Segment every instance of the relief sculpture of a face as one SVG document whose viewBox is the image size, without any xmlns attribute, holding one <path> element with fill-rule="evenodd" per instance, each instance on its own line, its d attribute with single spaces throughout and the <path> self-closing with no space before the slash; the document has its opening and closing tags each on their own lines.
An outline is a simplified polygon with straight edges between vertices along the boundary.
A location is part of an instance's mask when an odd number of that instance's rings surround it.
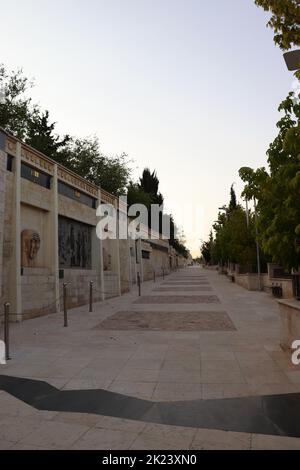
<svg viewBox="0 0 300 470">
<path fill-rule="evenodd" d="M 23 230 L 21 235 L 22 251 L 22 267 L 32 267 L 36 266 L 36 259 L 40 246 L 40 237 L 38 233 L 32 230 Z"/>
</svg>

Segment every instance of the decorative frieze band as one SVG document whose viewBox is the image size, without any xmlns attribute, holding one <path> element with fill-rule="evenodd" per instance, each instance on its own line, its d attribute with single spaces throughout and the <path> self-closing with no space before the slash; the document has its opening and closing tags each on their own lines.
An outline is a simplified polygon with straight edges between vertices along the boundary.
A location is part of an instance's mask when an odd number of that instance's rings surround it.
<svg viewBox="0 0 300 470">
<path fill-rule="evenodd" d="M 102 189 L 101 190 L 101 202 L 106 204 L 110 204 L 114 206 L 116 205 L 116 203 L 117 199 L 111 194 Z"/>
<path fill-rule="evenodd" d="M 16 141 L 11 138 L 7 136 L 5 140 L 5 151 L 8 155 L 9 154 L 13 156 L 16 156 Z"/>
<path fill-rule="evenodd" d="M 90 184 L 84 180 L 78 177 L 64 169 L 60 167 L 58 167 L 58 178 L 66 183 L 79 189 L 83 191 L 96 198 L 97 198 L 98 194 L 98 188 Z"/>
<path fill-rule="evenodd" d="M 98 187 L 90 183 L 59 165 L 57 165 L 57 175 L 60 180 L 79 190 L 84 192 L 97 199 L 98 195 Z M 23 144 L 22 143 L 21 152 L 21 156 L 22 160 L 42 171 L 54 176 L 55 162 L 48 159 L 38 152 Z M 17 145 L 17 140 L 6 134 L 5 145 L 5 152 L 15 157 L 16 157 Z M 117 207 L 117 198 L 106 191 L 101 190 L 101 202 L 111 204 Z M 126 212 L 126 206 L 122 207 L 122 211 Z"/>
<path fill-rule="evenodd" d="M 53 164 L 45 159 L 44 159 L 39 155 L 22 146 L 21 151 L 21 158 L 28 163 L 35 166 L 37 168 L 44 172 L 46 172 L 52 175 L 54 174 L 54 164 Z"/>
</svg>

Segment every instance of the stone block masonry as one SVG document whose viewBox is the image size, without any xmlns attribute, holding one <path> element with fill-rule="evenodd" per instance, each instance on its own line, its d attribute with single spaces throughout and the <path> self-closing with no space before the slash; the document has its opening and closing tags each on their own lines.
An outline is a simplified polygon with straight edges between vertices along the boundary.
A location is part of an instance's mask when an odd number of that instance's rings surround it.
<svg viewBox="0 0 300 470">
<path fill-rule="evenodd" d="M 96 228 L 98 221 L 96 210 L 99 204 L 109 203 L 116 207 L 118 199 L 48 158 L 0 129 L 0 290 L 1 304 L 8 301 L 11 305 L 11 321 L 18 321 L 50 313 L 61 311 L 63 307 L 63 283 L 67 284 L 67 306 L 71 308 L 88 304 L 90 295 L 90 282 L 93 281 L 93 301 L 97 302 L 120 295 L 131 290 L 137 282 L 138 274 L 142 282 L 154 278 L 154 271 L 157 277 L 170 272 L 171 258 L 175 256 L 179 266 L 178 257 L 170 248 L 168 241 L 159 239 L 154 242 L 146 239 L 140 240 L 101 240 L 97 237 Z M 118 217 L 127 217 L 127 208 L 119 208 Z M 144 227 L 143 234 L 147 234 L 149 229 Z"/>
</svg>

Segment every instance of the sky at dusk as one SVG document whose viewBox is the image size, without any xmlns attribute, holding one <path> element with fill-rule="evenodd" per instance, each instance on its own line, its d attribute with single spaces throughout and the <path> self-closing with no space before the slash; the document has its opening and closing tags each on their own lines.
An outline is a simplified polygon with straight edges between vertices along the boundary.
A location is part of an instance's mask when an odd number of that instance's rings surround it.
<svg viewBox="0 0 300 470">
<path fill-rule="evenodd" d="M 266 150 L 276 134 L 277 106 L 292 88 L 293 76 L 286 68 L 281 52 L 273 43 L 273 32 L 266 28 L 268 16 L 253 4 L 255 0 L 124 0 L 0 0 L 1 22 L 0 60 L 9 70 L 21 67 L 26 76 L 35 79 L 36 85 L 32 92 L 33 99 L 50 112 L 51 119 L 58 122 L 57 131 L 83 137 L 94 134 L 99 136 L 103 152 L 111 156 L 125 151 L 134 161 L 134 178 L 138 177 L 145 166 L 157 170 L 166 207 L 184 229 L 188 245 L 195 255 L 199 250 L 200 240 L 206 238 L 220 206 L 228 202 L 230 187 L 234 182 L 238 197 L 242 189 L 238 174 L 239 167 L 247 165 L 254 167 L 266 165 Z"/>
</svg>

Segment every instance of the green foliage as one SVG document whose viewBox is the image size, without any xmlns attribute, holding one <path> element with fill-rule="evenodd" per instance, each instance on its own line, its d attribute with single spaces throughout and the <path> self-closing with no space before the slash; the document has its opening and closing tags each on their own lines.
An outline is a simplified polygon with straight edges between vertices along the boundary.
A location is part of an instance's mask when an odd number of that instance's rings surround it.
<svg viewBox="0 0 300 470">
<path fill-rule="evenodd" d="M 214 255 L 214 245 L 213 232 L 211 231 L 209 236 L 209 240 L 202 243 L 200 250 L 202 257 L 204 260 L 206 264 L 215 264 L 213 263 L 214 259 L 213 257 Z"/>
<path fill-rule="evenodd" d="M 249 265 L 253 266 L 256 262 L 256 247 L 254 217 L 250 211 L 247 218 L 246 212 L 241 205 L 237 204 L 236 197 L 233 187 L 231 187 L 230 196 L 230 202 L 228 206 L 224 206 L 218 215 L 218 219 L 213 226 L 215 237 L 213 237 L 213 231 L 210 232 L 209 240 L 202 244 L 201 251 L 203 257 L 208 264 L 215 264 L 219 263 L 223 265 L 228 262 L 244 265 Z"/>
<path fill-rule="evenodd" d="M 55 123 L 49 123 L 49 111 L 42 112 L 36 109 L 35 110 L 28 119 L 26 133 L 24 141 L 31 146 L 46 155 L 56 160 L 58 159 L 58 153 L 60 149 L 64 149 L 71 140 L 70 136 L 65 136 L 61 139 L 55 132 Z"/>
<path fill-rule="evenodd" d="M 230 191 L 230 196 L 229 211 L 232 211 L 236 209 L 237 207 L 237 202 L 236 193 L 235 193 L 233 185 L 232 184 Z"/>
<path fill-rule="evenodd" d="M 142 176 L 139 180 L 139 183 L 135 183 L 131 182 L 128 187 L 127 196 L 129 205 L 137 203 L 143 204 L 149 209 L 151 208 L 151 204 L 156 204 L 163 205 L 163 197 L 159 191 L 159 180 L 157 176 L 156 171 L 151 172 L 149 168 L 144 168 Z M 150 218 L 149 223 L 150 225 Z"/>
<path fill-rule="evenodd" d="M 56 123 L 49 122 L 49 111 L 42 111 L 38 106 L 33 104 L 31 99 L 27 96 L 32 85 L 23 74 L 22 70 L 8 74 L 3 66 L 0 66 L 0 90 L 1 94 L 0 109 L 0 126 L 29 145 L 93 183 L 116 195 L 124 194 L 130 179 L 131 170 L 126 153 L 111 158 L 101 153 L 98 137 L 75 138 L 68 135 L 61 137 L 55 132 Z"/>
<path fill-rule="evenodd" d="M 78 174 L 84 177 L 96 185 L 117 196 L 125 194 L 131 173 L 127 155 L 123 153 L 119 156 L 111 157 L 106 156 L 101 153 L 99 139 L 95 136 L 82 139 L 71 139 L 68 143 L 57 156 L 57 160 Z"/>
<path fill-rule="evenodd" d="M 23 74 L 22 69 L 8 74 L 2 64 L 0 67 L 0 90 L 1 94 L 0 109 L 0 126 L 18 138 L 45 154 L 54 159 L 59 149 L 64 147 L 70 140 L 70 136 L 65 136 L 61 139 L 55 132 L 55 123 L 49 123 L 49 111 L 42 112 L 38 106 L 32 103 L 32 100 L 26 96 L 33 85 Z"/>
<path fill-rule="evenodd" d="M 299 0 L 255 0 L 256 5 L 261 6 L 266 11 L 270 12 L 272 15 L 268 25 L 270 27 L 274 30 L 274 42 L 283 50 L 289 50 L 293 45 L 300 46 L 300 5 Z"/>
<path fill-rule="evenodd" d="M 298 102 L 291 92 L 279 107 L 279 111 L 284 112 L 283 116 L 277 124 L 279 131 L 278 135 L 271 144 L 267 153 L 268 157 L 269 171 L 264 168 L 254 170 L 250 168 L 242 168 L 239 175 L 246 184 L 243 195 L 249 199 L 257 198 L 258 227 L 260 242 L 264 252 L 270 255 L 274 261 L 287 268 L 297 268 L 300 264 L 300 249 L 299 245 L 300 235 L 300 207 L 299 203 L 300 183 L 300 106 Z"/>
<path fill-rule="evenodd" d="M 156 171 L 151 172 L 149 168 L 145 168 L 143 172 L 142 176 L 140 179 L 140 188 L 146 193 L 150 194 L 152 201 L 153 204 L 157 204 L 162 205 L 164 200 L 162 194 L 158 191 L 159 187 L 159 181 L 157 177 Z"/>
<path fill-rule="evenodd" d="M 129 206 L 133 205 L 137 203 L 145 205 L 148 209 L 151 207 L 152 201 L 151 195 L 143 190 L 140 186 L 139 184 L 131 182 L 128 187 L 127 190 L 127 201 Z"/>
<path fill-rule="evenodd" d="M 177 236 L 177 228 L 172 215 L 170 217 L 170 241 L 169 239 L 170 244 L 177 252 L 178 253 L 187 259 L 189 254 L 189 252 L 185 246 L 183 237 L 179 238 Z"/>
<path fill-rule="evenodd" d="M 32 105 L 31 99 L 26 96 L 27 90 L 32 87 L 27 78 L 23 76 L 22 69 L 9 75 L 6 71 L 3 65 L 0 65 L 0 90 L 1 94 L 0 111 L 0 127 L 4 128 L 9 132 L 21 139 L 25 139 L 27 132 L 27 127 L 32 115 L 38 111 L 37 107 Z"/>
<path fill-rule="evenodd" d="M 214 225 L 215 234 L 215 242 L 213 247 L 212 256 L 215 259 L 224 263 L 228 261 L 243 265 L 254 265 L 256 262 L 256 252 L 254 222 L 253 214 L 249 213 L 248 222 L 249 220 L 249 225 L 247 225 L 247 216 L 245 210 L 238 204 L 234 210 L 229 210 L 225 213 L 219 213 L 218 220 Z"/>
<path fill-rule="evenodd" d="M 151 227 L 151 204 L 157 204 L 162 207 L 164 200 L 163 196 L 159 191 L 159 180 L 156 171 L 151 172 L 150 168 L 144 168 L 142 176 L 139 180 L 139 183 L 135 183 L 131 182 L 128 187 L 127 196 L 128 205 L 132 205 L 138 203 L 143 204 L 147 207 L 149 216 L 149 227 Z M 163 230 L 163 218 L 168 217 L 168 221 L 170 221 L 170 236 L 169 243 L 178 253 L 186 258 L 188 258 L 189 253 L 186 247 L 183 239 L 178 239 L 176 235 L 176 225 L 173 216 L 167 216 L 166 214 L 162 213 L 159 218 L 160 234 Z"/>
<path fill-rule="evenodd" d="M 125 153 L 112 157 L 108 157 L 101 152 L 99 140 L 96 136 L 84 138 L 77 138 L 67 135 L 60 137 L 55 130 L 56 123 L 50 122 L 48 111 L 42 111 L 39 106 L 33 104 L 31 99 L 28 95 L 29 90 L 33 86 L 23 74 L 22 70 L 9 74 L 1 64 L 0 69 L 0 126 L 10 133 L 74 172 L 111 193 L 117 196 L 128 193 L 128 204 L 141 203 L 150 208 L 152 204 L 163 205 L 163 197 L 159 190 L 159 182 L 156 172 L 145 168 L 139 184 L 130 182 L 131 171 L 129 158 Z M 171 229 L 172 233 L 170 242 L 179 253 L 187 257 L 188 253 L 183 243 L 174 237 L 175 225 L 172 218 Z M 160 220 L 160 226 L 162 227 L 162 216 Z"/>
</svg>

